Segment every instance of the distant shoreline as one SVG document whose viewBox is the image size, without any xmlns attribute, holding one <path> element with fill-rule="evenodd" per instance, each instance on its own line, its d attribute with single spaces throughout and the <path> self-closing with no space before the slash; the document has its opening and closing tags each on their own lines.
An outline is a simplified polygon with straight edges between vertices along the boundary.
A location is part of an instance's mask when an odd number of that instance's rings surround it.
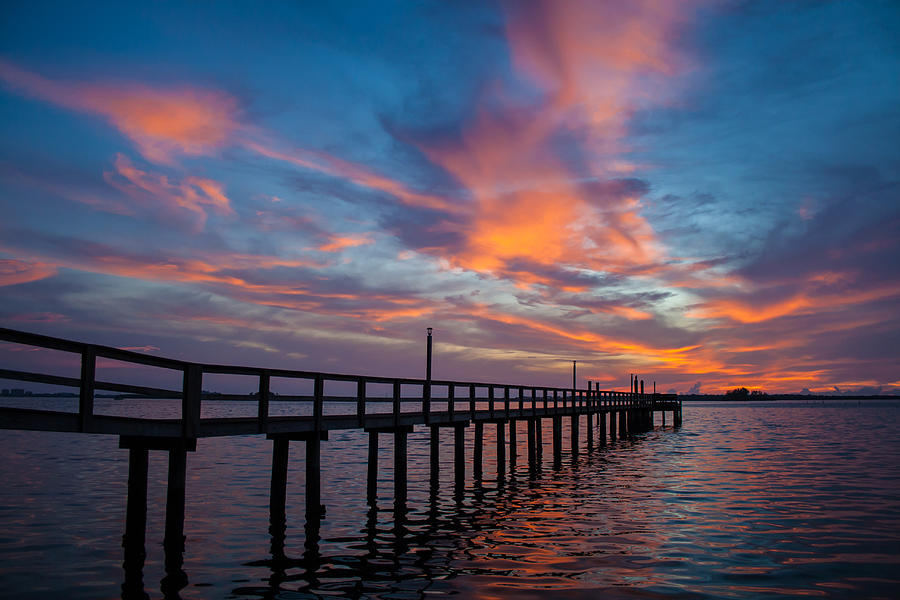
<svg viewBox="0 0 900 600">
<path fill-rule="evenodd" d="M 679 394 L 677 399 L 685 401 L 700 401 L 738 403 L 753 402 L 761 402 L 790 400 L 794 401 L 799 400 L 814 400 L 818 401 L 835 400 L 900 400 L 900 396 L 896 395 L 823 395 L 801 394 L 770 394 L 766 396 L 758 397 L 736 399 L 720 395 L 705 394 L 701 395 L 693 394 Z"/>
</svg>

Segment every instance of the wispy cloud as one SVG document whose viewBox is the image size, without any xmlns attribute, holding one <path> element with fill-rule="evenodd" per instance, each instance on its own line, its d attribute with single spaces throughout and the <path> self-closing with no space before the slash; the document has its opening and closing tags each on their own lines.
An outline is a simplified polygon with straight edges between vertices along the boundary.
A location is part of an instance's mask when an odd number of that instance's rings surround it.
<svg viewBox="0 0 900 600">
<path fill-rule="evenodd" d="M 92 83 L 55 81 L 25 70 L 5 60 L 0 59 L 0 78 L 9 86 L 24 94 L 74 110 L 101 115 L 134 143 L 145 158 L 154 162 L 170 164 L 178 154 L 195 156 L 209 154 L 228 144 L 232 135 L 241 128 L 237 103 L 231 96 L 214 91 L 188 86 L 160 88 L 129 82 L 114 82 Z"/>
</svg>

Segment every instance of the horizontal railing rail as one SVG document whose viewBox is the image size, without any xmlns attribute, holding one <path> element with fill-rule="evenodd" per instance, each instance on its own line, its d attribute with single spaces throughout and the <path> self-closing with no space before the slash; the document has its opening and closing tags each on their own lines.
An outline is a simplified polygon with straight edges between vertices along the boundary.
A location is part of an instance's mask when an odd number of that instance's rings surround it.
<svg viewBox="0 0 900 600">
<path fill-rule="evenodd" d="M 181 399 L 182 437 L 195 437 L 200 420 L 201 401 L 218 398 L 237 399 L 242 395 L 203 393 L 202 388 L 203 374 L 251 376 L 258 380 L 258 390 L 245 398 L 258 402 L 258 432 L 264 433 L 268 431 L 269 404 L 273 399 L 313 403 L 312 414 L 301 418 L 313 418 L 317 430 L 321 427 L 326 402 L 356 402 L 359 425 L 364 425 L 367 404 L 391 402 L 394 423 L 399 424 L 401 416 L 421 414 L 427 424 L 432 414 L 431 403 L 446 404 L 446 414 L 468 416 L 474 419 L 481 409 L 491 418 L 509 418 L 515 410 L 520 418 L 528 411 L 532 416 L 547 415 L 548 411 L 581 412 L 635 408 L 651 408 L 658 403 L 678 402 L 673 395 L 632 393 L 592 388 L 585 389 L 478 382 L 358 375 L 244 366 L 197 363 L 149 355 L 137 352 L 4 328 L 0 328 L 0 341 L 79 354 L 81 361 L 81 374 L 79 378 L 0 368 L 0 379 L 31 382 L 78 388 L 80 430 L 89 432 L 94 415 L 94 399 L 97 390 L 117 392 L 131 397 Z M 176 390 L 96 380 L 97 358 L 178 371 L 182 373 L 182 390 Z M 313 394 L 278 395 L 271 390 L 271 378 L 308 380 L 313 384 Z M 326 382 L 356 383 L 356 395 L 327 396 L 323 391 Z M 391 396 L 369 396 L 367 387 L 371 385 L 391 386 Z M 421 410 L 416 413 L 403 413 L 403 404 L 421 403 Z M 405 385 L 421 390 L 417 396 L 403 395 Z M 434 395 L 435 389 L 445 391 L 446 395 Z M 457 395 L 461 388 L 465 390 L 463 395 Z"/>
</svg>

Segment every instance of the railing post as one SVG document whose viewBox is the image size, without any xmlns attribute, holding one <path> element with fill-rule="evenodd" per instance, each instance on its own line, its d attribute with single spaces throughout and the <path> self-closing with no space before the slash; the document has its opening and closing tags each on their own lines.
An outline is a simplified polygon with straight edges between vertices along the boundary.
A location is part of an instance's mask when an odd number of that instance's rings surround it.
<svg viewBox="0 0 900 600">
<path fill-rule="evenodd" d="M 357 415 L 358 423 L 360 427 L 364 426 L 366 411 L 366 396 L 367 392 L 366 385 L 366 381 L 363 377 L 357 380 Z"/>
<path fill-rule="evenodd" d="M 79 428 L 81 432 L 89 431 L 93 417 L 96 365 L 96 350 L 93 346 L 89 345 L 84 348 L 81 354 L 81 371 L 79 397 Z"/>
<path fill-rule="evenodd" d="M 182 437 L 187 438 L 197 438 L 197 427 L 200 419 L 201 407 L 202 381 L 202 370 L 199 364 L 189 364 L 184 368 L 182 398 Z"/>
<path fill-rule="evenodd" d="M 488 386 L 489 409 L 489 413 L 492 418 L 495 416 L 495 399 L 494 388 L 493 384 Z"/>
<path fill-rule="evenodd" d="M 470 384 L 469 388 L 470 402 L 470 415 L 473 420 L 476 414 L 476 389 L 475 384 Z"/>
<path fill-rule="evenodd" d="M 508 419 L 510 415 L 510 386 L 504 386 L 504 405 L 505 415 Z"/>
<path fill-rule="evenodd" d="M 393 387 L 392 391 L 393 395 L 393 419 L 395 427 L 399 426 L 401 409 L 401 386 L 399 381 L 395 380 L 393 383 Z"/>
<path fill-rule="evenodd" d="M 453 419 L 454 411 L 455 385 L 448 385 L 448 398 L 447 402 L 448 406 L 448 413 L 451 421 Z"/>
<path fill-rule="evenodd" d="M 430 421 L 431 393 L 431 382 L 429 378 L 423 385 L 423 399 L 422 408 L 424 415 L 424 420 L 427 425 Z"/>
<path fill-rule="evenodd" d="M 520 415 L 523 413 L 524 406 L 523 401 L 524 403 L 524 387 L 519 387 L 518 390 L 518 407 Z"/>
<path fill-rule="evenodd" d="M 322 423 L 324 408 L 324 377 L 320 374 L 316 374 L 314 380 L 314 428 L 316 432 L 320 431 L 322 427 Z"/>
<path fill-rule="evenodd" d="M 258 433 L 266 433 L 267 429 L 269 408 L 270 382 L 270 374 L 266 371 L 262 371 L 259 376 L 258 405 Z"/>
</svg>

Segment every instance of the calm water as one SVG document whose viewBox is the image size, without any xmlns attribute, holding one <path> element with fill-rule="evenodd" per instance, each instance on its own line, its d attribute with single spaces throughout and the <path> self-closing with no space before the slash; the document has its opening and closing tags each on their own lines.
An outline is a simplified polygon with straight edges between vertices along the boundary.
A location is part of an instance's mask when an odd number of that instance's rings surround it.
<svg viewBox="0 0 900 600">
<path fill-rule="evenodd" d="M 565 453 L 561 468 L 553 469 L 550 431 L 544 431 L 544 467 L 531 478 L 524 463 L 524 422 L 519 428 L 519 465 L 500 482 L 496 482 L 492 425 L 485 426 L 485 481 L 477 486 L 470 479 L 463 494 L 454 493 L 451 468 L 446 468 L 436 494 L 428 488 L 428 433 L 418 430 L 410 436 L 410 483 L 408 512 L 395 515 L 391 499 L 391 439 L 382 435 L 378 510 L 368 510 L 365 499 L 366 438 L 359 432 L 333 432 L 323 447 L 323 500 L 328 510 L 317 536 L 303 529 L 303 443 L 292 443 L 287 528 L 283 541 L 286 560 L 273 561 L 273 539 L 269 532 L 268 498 L 271 443 L 259 437 L 202 440 L 188 457 L 185 571 L 189 582 L 171 598 L 291 598 L 330 597 L 415 598 L 454 595 L 463 598 L 729 598 L 797 597 L 898 598 L 900 577 L 900 404 L 878 401 L 825 403 L 685 404 L 682 429 L 661 428 L 572 457 Z M 119 598 L 128 456 L 115 437 L 0 431 L 0 598 Z M 145 588 L 150 597 L 162 597 L 166 456 L 151 451 Z M 443 465 L 451 465 L 450 431 L 445 431 Z"/>
</svg>

